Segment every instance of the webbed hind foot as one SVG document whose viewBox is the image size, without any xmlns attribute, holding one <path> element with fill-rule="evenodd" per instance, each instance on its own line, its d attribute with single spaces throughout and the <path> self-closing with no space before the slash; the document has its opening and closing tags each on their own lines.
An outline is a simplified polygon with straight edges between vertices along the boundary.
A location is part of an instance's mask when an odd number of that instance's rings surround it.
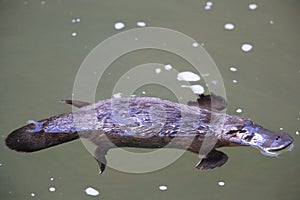
<svg viewBox="0 0 300 200">
<path fill-rule="evenodd" d="M 197 101 L 189 101 L 187 104 L 190 106 L 194 106 L 202 108 L 211 110 L 212 108 L 216 110 L 220 111 L 224 110 L 227 106 L 226 100 L 222 97 L 214 94 L 214 93 L 209 94 L 211 95 L 207 95 L 201 94 L 197 99 Z"/>
</svg>

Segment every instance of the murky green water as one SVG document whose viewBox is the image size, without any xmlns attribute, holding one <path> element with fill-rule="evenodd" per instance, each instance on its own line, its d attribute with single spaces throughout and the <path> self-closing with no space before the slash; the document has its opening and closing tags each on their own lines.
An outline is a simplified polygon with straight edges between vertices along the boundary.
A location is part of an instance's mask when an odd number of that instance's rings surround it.
<svg viewBox="0 0 300 200">
<path fill-rule="evenodd" d="M 214 1 L 211 9 L 205 10 L 206 1 L 106 1 L 11 1 L 1 0 L 0 5 L 0 53 L 1 131 L 2 141 L 13 130 L 23 125 L 30 119 L 36 120 L 71 110 L 68 106 L 58 103 L 58 100 L 72 97 L 74 79 L 82 61 L 94 47 L 107 38 L 122 31 L 136 28 L 137 21 L 145 21 L 148 26 L 169 28 L 183 33 L 202 43 L 216 63 L 222 75 L 226 89 L 229 106 L 227 111 L 231 114 L 238 114 L 235 109 L 242 108 L 240 115 L 251 118 L 256 122 L 274 131 L 278 131 L 282 128 L 294 137 L 295 149 L 277 158 L 263 156 L 257 150 L 250 148 L 222 148 L 229 156 L 229 161 L 224 167 L 208 171 L 198 171 L 193 168 L 198 159 L 194 154 L 186 153 L 172 165 L 158 171 L 145 174 L 127 174 L 108 168 L 102 176 L 97 175 L 97 164 L 80 141 L 74 142 L 39 152 L 28 154 L 17 153 L 9 150 L 1 142 L 0 163 L 0 199 L 109 199 L 274 199 L 299 199 L 299 176 L 300 167 L 299 136 L 295 133 L 300 131 L 300 94 L 299 37 L 300 1 L 271 1 L 263 0 L 255 2 L 258 7 L 253 11 L 247 7 L 255 1 Z M 183 71 L 190 67 L 186 61 L 176 55 L 155 51 L 145 50 L 132 53 L 117 60 L 107 69 L 107 75 L 101 79 L 97 99 L 110 98 L 113 86 L 120 76 L 136 65 L 153 62 L 172 65 L 177 71 Z M 166 89 L 158 86 L 149 85 L 138 89 L 136 94 L 155 96 L 167 99 L 173 99 L 172 93 Z M 101 193 L 95 197 L 87 195 L 84 190 L 90 186 Z M 254 46 L 250 52 L 243 52 L 240 47 L 244 43 L 249 43 Z M 119 21 L 125 23 L 125 29 L 115 31 L 114 24 Z M 224 30 L 225 23 L 231 23 L 235 26 L 233 30 Z M 161 184 L 169 188 L 165 191 L 158 190 Z M 230 71 L 230 66 L 236 66 L 237 72 Z M 81 22 L 72 23 L 77 17 Z M 224 182 L 225 186 L 219 186 L 218 182 Z M 56 188 L 54 192 L 48 190 L 52 187 Z"/>
</svg>

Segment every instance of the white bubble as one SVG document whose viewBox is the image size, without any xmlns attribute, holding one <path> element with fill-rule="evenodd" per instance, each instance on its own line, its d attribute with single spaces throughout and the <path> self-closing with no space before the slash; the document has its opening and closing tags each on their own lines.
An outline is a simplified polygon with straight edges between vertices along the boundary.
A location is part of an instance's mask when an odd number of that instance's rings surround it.
<svg viewBox="0 0 300 200">
<path fill-rule="evenodd" d="M 296 135 L 299 135 L 299 131 L 296 131 Z"/>
<path fill-rule="evenodd" d="M 30 194 L 33 198 L 35 195 L 35 193 L 30 193 Z"/>
<path fill-rule="evenodd" d="M 283 129 L 281 126 L 280 128 L 281 132 Z"/>
<path fill-rule="evenodd" d="M 178 73 L 177 78 L 177 80 L 182 81 L 199 81 L 200 79 L 200 77 L 196 74 L 192 72 L 186 71 L 184 72 L 182 72 Z"/>
<path fill-rule="evenodd" d="M 249 3 L 249 8 L 250 10 L 254 10 L 258 7 L 257 4 L 253 3 L 251 3 L 250 5 Z"/>
<path fill-rule="evenodd" d="M 235 67 L 229 67 L 229 70 L 233 72 L 236 72 L 237 70 L 237 68 Z"/>
<path fill-rule="evenodd" d="M 230 67 L 230 71 L 235 72 L 237 71 L 237 68 L 235 67 Z"/>
<path fill-rule="evenodd" d="M 204 92 L 204 87 L 200 85 L 181 85 L 181 87 L 185 88 L 189 88 L 196 94 L 203 94 Z"/>
<path fill-rule="evenodd" d="M 194 47 L 198 47 L 199 45 L 199 43 L 195 42 L 191 45 Z"/>
<path fill-rule="evenodd" d="M 56 191 L 56 188 L 55 187 L 51 187 L 50 186 L 49 191 L 52 192 Z"/>
<path fill-rule="evenodd" d="M 161 73 L 161 69 L 160 68 L 156 68 L 155 71 L 157 74 Z"/>
<path fill-rule="evenodd" d="M 44 5 L 46 2 L 45 1 L 41 1 L 41 5 Z"/>
<path fill-rule="evenodd" d="M 230 23 L 226 23 L 224 26 L 225 29 L 228 30 L 233 30 L 235 26 L 233 25 L 235 24 Z"/>
<path fill-rule="evenodd" d="M 161 185 L 160 187 L 159 185 L 159 190 L 164 191 L 168 189 L 167 186 Z"/>
<path fill-rule="evenodd" d="M 224 186 L 225 184 L 225 182 L 221 181 L 219 181 L 218 184 L 220 186 Z"/>
<path fill-rule="evenodd" d="M 95 189 L 91 187 L 89 187 L 85 189 L 85 193 L 88 195 L 95 196 L 99 195 L 99 192 Z"/>
<path fill-rule="evenodd" d="M 50 181 L 54 181 L 54 178 L 52 177 L 51 176 Z"/>
<path fill-rule="evenodd" d="M 238 113 L 242 113 L 242 109 L 241 108 L 237 108 L 239 109 L 236 109 L 237 114 Z"/>
<path fill-rule="evenodd" d="M 212 7 L 207 5 L 203 8 L 206 10 L 210 10 L 211 8 Z"/>
<path fill-rule="evenodd" d="M 72 19 L 72 23 L 76 23 L 76 19 Z"/>
<path fill-rule="evenodd" d="M 248 52 L 252 50 L 253 46 L 250 44 L 245 43 L 244 45 L 243 43 L 241 48 L 244 52 Z"/>
<path fill-rule="evenodd" d="M 74 32 L 72 34 L 73 37 L 77 36 L 77 34 L 78 33 Z"/>
<path fill-rule="evenodd" d="M 141 27 L 145 27 L 146 26 L 146 22 L 142 21 L 138 21 L 137 24 L 137 26 Z"/>
<path fill-rule="evenodd" d="M 81 21 L 80 18 L 77 18 L 76 21 L 78 23 Z"/>
<path fill-rule="evenodd" d="M 233 83 L 237 83 L 237 80 L 233 79 L 235 80 L 232 80 Z"/>
<path fill-rule="evenodd" d="M 117 98 L 121 98 L 122 97 L 122 93 L 117 93 L 112 95 L 114 96 L 112 97 Z"/>
<path fill-rule="evenodd" d="M 274 24 L 274 21 L 272 20 L 269 21 L 270 24 Z"/>
<path fill-rule="evenodd" d="M 211 83 L 215 85 L 217 85 L 218 81 L 216 80 L 212 80 Z"/>
<path fill-rule="evenodd" d="M 141 93 L 145 95 L 147 93 L 145 91 L 141 91 L 143 92 Z"/>
<path fill-rule="evenodd" d="M 206 10 L 210 10 L 213 4 L 211 1 L 207 1 L 204 8 Z"/>
<path fill-rule="evenodd" d="M 173 68 L 172 65 L 168 64 L 164 66 L 165 70 L 171 70 Z"/>
<path fill-rule="evenodd" d="M 213 4 L 213 3 L 209 1 L 207 2 L 206 3 L 207 6 L 212 6 Z"/>
<path fill-rule="evenodd" d="M 124 28 L 125 26 L 126 25 L 122 22 L 116 22 L 114 26 L 114 27 L 116 30 L 120 30 Z"/>
</svg>

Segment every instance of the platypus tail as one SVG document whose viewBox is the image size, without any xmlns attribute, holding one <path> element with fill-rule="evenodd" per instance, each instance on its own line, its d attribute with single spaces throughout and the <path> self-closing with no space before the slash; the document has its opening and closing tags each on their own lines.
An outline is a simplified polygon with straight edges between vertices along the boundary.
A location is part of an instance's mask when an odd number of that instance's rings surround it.
<svg viewBox="0 0 300 200">
<path fill-rule="evenodd" d="M 30 132 L 30 130 L 34 129 L 33 124 L 29 124 L 16 130 L 9 134 L 5 140 L 6 145 L 11 149 L 16 151 L 23 152 L 32 152 L 37 151 L 57 145 L 74 140 L 79 138 L 78 134 L 76 133 L 61 133 L 63 132 L 56 133 L 52 133 L 46 132 L 42 130 L 35 132 Z"/>
</svg>

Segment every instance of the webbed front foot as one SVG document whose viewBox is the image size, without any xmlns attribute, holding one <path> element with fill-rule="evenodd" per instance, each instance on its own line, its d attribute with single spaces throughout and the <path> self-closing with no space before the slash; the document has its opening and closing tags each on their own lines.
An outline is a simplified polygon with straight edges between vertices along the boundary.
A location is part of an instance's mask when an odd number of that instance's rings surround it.
<svg viewBox="0 0 300 200">
<path fill-rule="evenodd" d="M 98 164 L 99 169 L 98 174 L 101 175 L 104 171 L 106 167 L 106 158 L 105 157 L 100 160 L 97 159 L 99 158 L 95 158 Z"/>
<path fill-rule="evenodd" d="M 109 146 L 104 146 L 106 145 L 102 146 L 102 148 L 97 147 L 95 151 L 95 153 L 94 157 L 96 160 L 98 164 L 99 169 L 99 173 L 97 174 L 101 175 L 104 171 L 106 167 L 107 162 L 106 157 L 105 157 L 107 153 L 110 148 Z"/>
<path fill-rule="evenodd" d="M 228 156 L 222 152 L 216 150 L 212 150 L 211 152 L 206 155 L 206 157 L 199 161 L 200 162 L 196 164 L 195 168 L 199 169 L 200 170 L 212 169 L 216 167 L 219 167 L 223 165 L 227 162 L 228 158 Z"/>
</svg>

